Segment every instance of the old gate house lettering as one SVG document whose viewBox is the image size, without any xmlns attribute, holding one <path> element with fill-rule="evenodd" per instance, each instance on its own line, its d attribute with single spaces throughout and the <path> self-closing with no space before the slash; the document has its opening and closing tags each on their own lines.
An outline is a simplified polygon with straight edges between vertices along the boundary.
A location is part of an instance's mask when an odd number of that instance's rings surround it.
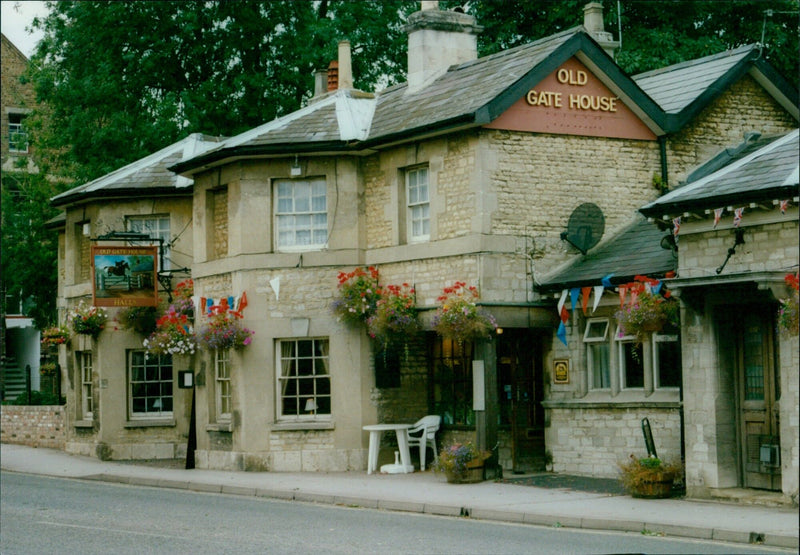
<svg viewBox="0 0 800 555">
<path fill-rule="evenodd" d="M 568 98 L 568 108 L 573 109 L 612 112 L 617 112 L 616 104 L 619 97 L 615 97 L 569 93 Z M 539 91 L 532 89 L 527 93 L 526 102 L 532 106 L 540 106 L 562 108 L 562 92 L 550 91 Z M 577 86 L 583 86 L 587 84 L 588 78 L 587 72 L 580 70 L 569 70 L 561 68 L 557 71 L 556 76 L 559 83 Z"/>
</svg>

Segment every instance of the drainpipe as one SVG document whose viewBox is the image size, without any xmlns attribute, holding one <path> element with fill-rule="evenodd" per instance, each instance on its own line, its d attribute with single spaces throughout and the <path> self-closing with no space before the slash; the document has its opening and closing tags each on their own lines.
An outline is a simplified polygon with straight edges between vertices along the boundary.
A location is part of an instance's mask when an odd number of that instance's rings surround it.
<svg viewBox="0 0 800 555">
<path fill-rule="evenodd" d="M 661 175 L 662 185 L 662 194 L 669 189 L 667 151 L 667 135 L 658 136 L 658 140 L 660 149 Z"/>
</svg>

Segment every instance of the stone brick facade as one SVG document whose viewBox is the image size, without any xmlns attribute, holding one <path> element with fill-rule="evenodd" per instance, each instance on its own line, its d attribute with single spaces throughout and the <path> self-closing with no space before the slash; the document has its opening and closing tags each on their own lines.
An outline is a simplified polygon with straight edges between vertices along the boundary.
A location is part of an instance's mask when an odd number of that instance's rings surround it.
<svg viewBox="0 0 800 555">
<path fill-rule="evenodd" d="M 0 411 L 0 442 L 18 444 L 36 447 L 63 449 L 65 445 L 66 411 L 65 406 L 21 406 L 3 405 Z"/>
</svg>

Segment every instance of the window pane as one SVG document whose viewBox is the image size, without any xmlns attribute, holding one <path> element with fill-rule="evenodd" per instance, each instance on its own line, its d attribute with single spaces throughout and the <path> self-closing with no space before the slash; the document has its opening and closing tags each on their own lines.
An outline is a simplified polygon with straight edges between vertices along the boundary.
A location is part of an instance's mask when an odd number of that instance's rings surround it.
<svg viewBox="0 0 800 555">
<path fill-rule="evenodd" d="M 587 345 L 589 353 L 589 361 L 592 379 L 591 386 L 594 389 L 605 389 L 610 388 L 609 353 L 609 347 L 608 343 L 591 343 Z"/>
<path fill-rule="evenodd" d="M 681 383 L 681 368 L 680 343 L 677 341 L 661 341 L 656 343 L 657 370 L 658 387 L 680 387 Z"/>
<path fill-rule="evenodd" d="M 644 388 L 643 353 L 642 345 L 631 342 L 625 342 L 622 344 L 623 358 L 623 370 L 624 388 Z"/>
<path fill-rule="evenodd" d="M 281 417 L 306 418 L 313 418 L 318 415 L 330 415 L 330 379 L 325 370 L 328 366 L 328 340 L 317 339 L 315 340 L 291 340 L 281 342 L 279 348 L 280 355 L 278 372 L 280 376 L 278 383 L 281 394 Z"/>
</svg>

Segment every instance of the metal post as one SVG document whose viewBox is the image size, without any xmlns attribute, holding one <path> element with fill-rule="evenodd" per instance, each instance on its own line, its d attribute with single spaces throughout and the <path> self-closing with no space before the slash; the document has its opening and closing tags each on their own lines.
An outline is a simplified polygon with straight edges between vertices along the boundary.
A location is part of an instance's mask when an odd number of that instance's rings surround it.
<svg viewBox="0 0 800 555">
<path fill-rule="evenodd" d="M 26 405 L 31 403 L 31 368 L 28 363 L 25 368 L 26 384 L 26 389 L 27 401 Z"/>
</svg>

